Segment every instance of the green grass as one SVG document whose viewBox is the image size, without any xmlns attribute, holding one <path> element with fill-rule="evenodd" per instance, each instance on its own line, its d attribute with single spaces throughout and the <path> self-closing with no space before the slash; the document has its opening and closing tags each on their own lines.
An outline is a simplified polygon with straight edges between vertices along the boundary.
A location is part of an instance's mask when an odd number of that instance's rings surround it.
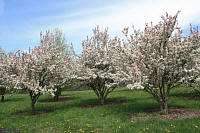
<svg viewBox="0 0 200 133">
<path fill-rule="evenodd" d="M 125 88 L 118 88 L 112 93 L 107 98 L 106 102 L 124 102 L 126 103 L 117 106 L 109 107 L 81 108 L 85 105 L 92 104 L 98 104 L 97 98 L 93 91 L 68 91 L 62 92 L 62 94 L 70 97 L 67 99 L 72 99 L 73 101 L 69 103 L 61 103 L 45 104 L 41 102 L 52 98 L 46 95 L 40 97 L 38 101 L 35 106 L 37 111 L 51 111 L 51 114 L 33 115 L 19 116 L 12 118 L 11 115 L 30 111 L 30 100 L 28 94 L 16 94 L 11 96 L 7 95 L 4 103 L 0 103 L 0 129 L 2 128 L 9 129 L 13 128 L 18 129 L 22 132 L 33 133 L 60 133 L 69 132 L 76 133 L 83 132 L 88 133 L 92 132 L 105 133 L 141 133 L 145 132 L 152 133 L 196 133 L 200 132 L 200 117 L 191 119 L 173 120 L 148 119 L 144 120 L 132 120 L 127 117 L 131 114 L 139 112 L 142 114 L 143 110 L 155 108 L 159 108 L 157 102 L 152 97 L 152 96 L 141 90 L 129 90 Z M 173 90 L 169 99 L 169 107 L 185 108 L 189 108 L 200 109 L 200 100 L 192 100 L 182 96 L 182 94 L 191 92 L 192 91 L 188 88 L 181 87 Z"/>
</svg>

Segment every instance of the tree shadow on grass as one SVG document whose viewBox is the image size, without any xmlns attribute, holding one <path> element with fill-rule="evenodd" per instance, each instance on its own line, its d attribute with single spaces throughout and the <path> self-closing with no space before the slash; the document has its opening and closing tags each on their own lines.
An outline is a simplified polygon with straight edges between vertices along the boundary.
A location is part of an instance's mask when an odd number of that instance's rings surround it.
<svg viewBox="0 0 200 133">
<path fill-rule="evenodd" d="M 57 104 L 40 104 L 36 103 L 35 106 L 35 114 L 32 114 L 30 109 L 31 108 L 27 106 L 27 108 L 23 110 L 17 111 L 11 114 L 10 115 L 11 118 L 21 117 L 30 116 L 35 116 L 46 115 L 54 113 L 56 111 L 64 110 L 66 113 L 67 109 L 72 109 L 74 106 L 75 108 L 74 104 L 69 103 Z"/>
<path fill-rule="evenodd" d="M 104 104 L 102 105 L 98 99 L 96 98 L 89 99 L 85 100 L 82 100 L 80 103 L 79 101 L 79 105 L 78 103 L 79 107 L 84 108 L 88 108 L 103 107 L 112 107 L 117 106 L 123 104 L 127 103 L 126 102 L 126 98 L 124 97 L 119 97 L 117 98 L 108 98 L 106 99 Z"/>
<path fill-rule="evenodd" d="M 103 106 L 98 99 L 99 98 L 92 98 L 84 100 L 82 100 L 76 105 L 79 107 L 87 107 L 85 106 L 90 105 L 95 106 L 95 105 L 99 107 L 102 107 L 100 106 L 104 107 L 104 105 L 111 103 L 126 103 L 126 98 L 124 97 L 116 97 L 118 98 L 114 97 L 116 98 L 109 98 L 105 99 L 105 102 Z"/>
<path fill-rule="evenodd" d="M 35 116 L 35 115 L 39 116 L 44 114 L 48 114 L 52 113 L 52 111 L 46 110 L 41 110 L 43 111 L 39 110 L 36 110 L 34 114 L 33 115 L 30 111 L 20 112 L 16 112 L 10 115 L 10 118 L 22 117 L 29 116 Z"/>
<path fill-rule="evenodd" d="M 18 111 L 15 112 L 10 115 L 11 118 L 14 118 L 22 116 L 22 117 L 25 116 L 29 116 L 38 115 L 38 116 L 40 115 L 53 113 L 53 112 L 57 111 L 70 109 L 77 106 L 75 105 L 77 104 L 72 104 L 73 100 L 77 99 L 79 97 L 71 97 L 68 95 L 62 95 L 59 99 L 58 101 L 53 101 L 53 98 L 51 97 L 43 97 L 36 102 L 35 107 L 35 112 L 36 110 L 35 114 L 32 114 L 30 109 L 31 103 L 29 103 L 26 109 Z"/>
<path fill-rule="evenodd" d="M 158 104 L 154 98 L 152 97 L 147 97 L 145 98 L 139 98 L 127 99 L 126 98 L 127 102 L 126 104 L 122 104 L 122 105 L 111 108 L 107 108 L 105 111 L 108 113 L 106 114 L 114 115 L 118 117 L 120 117 L 124 116 L 123 120 L 124 119 L 126 119 L 126 116 L 129 115 L 136 113 L 145 113 L 145 111 L 150 110 L 158 110 L 160 109 Z M 174 108 L 178 109 L 179 108 L 187 108 L 184 106 L 173 104 L 173 102 L 169 102 L 169 108 Z"/>
<path fill-rule="evenodd" d="M 99 107 L 104 110 L 105 113 L 110 115 L 114 115 L 118 117 L 123 117 L 125 118 L 126 116 L 134 113 L 143 112 L 146 110 L 151 109 L 159 109 L 159 105 L 158 104 L 154 98 L 149 96 L 143 97 L 136 97 L 128 98 L 124 96 L 125 97 L 119 97 L 109 98 L 109 97 L 105 100 L 105 104 L 109 105 L 107 106 L 102 106 L 98 100 L 97 98 L 92 98 L 84 100 L 82 100 L 77 97 L 68 97 L 68 94 L 67 97 L 60 98 L 63 99 L 72 99 L 75 101 L 69 102 L 71 103 L 63 102 L 58 104 L 55 102 L 57 104 L 41 104 L 41 101 L 45 101 L 50 99 L 48 98 L 44 98 L 38 102 L 37 102 L 35 106 L 36 112 L 39 111 L 38 112 L 38 114 L 36 113 L 36 116 L 37 115 L 46 114 L 52 113 L 56 111 L 57 112 L 61 111 L 65 111 L 67 113 L 68 109 L 69 110 L 80 108 L 79 109 L 89 106 L 87 107 L 93 107 L 98 109 Z M 15 113 L 11 115 L 19 116 L 16 114 L 20 114 L 21 113 L 23 116 L 23 113 L 28 114 L 24 116 L 30 116 L 31 114 L 26 112 L 30 112 L 30 108 L 28 106 L 27 109 L 23 110 L 19 111 L 21 112 L 15 112 Z M 171 102 L 169 102 L 169 107 L 182 108 L 184 108 L 184 106 L 174 104 Z M 79 100 L 75 100 L 76 99 L 80 99 Z M 88 109 L 88 108 L 84 108 L 86 109 Z"/>
<path fill-rule="evenodd" d="M 193 100 L 200 100 L 200 95 L 192 91 L 193 92 L 186 92 L 174 93 L 169 96 L 178 97 L 187 98 Z"/>
<path fill-rule="evenodd" d="M 124 89 L 115 89 L 114 92 L 130 92 L 133 91 L 127 88 L 122 88 Z"/>
<path fill-rule="evenodd" d="M 77 105 L 75 102 L 75 101 L 80 98 L 76 96 L 65 95 L 63 95 L 59 97 L 58 101 L 53 101 L 55 100 L 51 97 L 44 98 L 39 100 L 38 101 L 36 104 L 36 108 L 39 110 L 44 110 L 51 111 L 51 112 L 63 110 L 67 111 L 67 109 L 70 109 L 78 106 Z"/>
<path fill-rule="evenodd" d="M 4 100 L 4 102 L 0 102 L 1 103 L 11 102 L 15 102 L 24 101 L 24 98 L 12 98 L 14 97 L 10 98 L 6 97 Z"/>
<path fill-rule="evenodd" d="M 38 103 L 51 104 L 61 103 L 65 102 L 68 103 L 73 101 L 75 99 L 67 95 L 62 95 L 61 97 L 60 95 L 57 101 L 53 99 L 53 97 L 43 99 L 39 100 L 38 99 Z"/>
</svg>

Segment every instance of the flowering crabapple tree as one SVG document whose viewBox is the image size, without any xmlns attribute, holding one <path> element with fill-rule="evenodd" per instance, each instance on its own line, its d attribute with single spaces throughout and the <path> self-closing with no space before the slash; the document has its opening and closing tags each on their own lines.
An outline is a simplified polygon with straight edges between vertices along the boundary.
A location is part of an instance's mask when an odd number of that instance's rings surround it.
<svg viewBox="0 0 200 133">
<path fill-rule="evenodd" d="M 100 101 L 101 104 L 104 104 L 104 102 L 109 93 L 111 93 L 124 79 L 123 77 L 118 70 L 116 63 L 116 59 L 114 59 L 118 56 L 118 52 L 120 48 L 120 41 L 116 36 L 114 39 L 110 39 L 108 33 L 107 28 L 106 30 L 102 32 L 100 31 L 98 25 L 93 31 L 94 35 L 90 38 L 86 37 L 88 38 L 82 42 L 82 45 L 83 51 L 78 60 L 79 60 L 79 69 L 77 74 L 78 80 L 82 80 L 87 82 L 89 87 L 91 87 L 97 96 Z"/>
<path fill-rule="evenodd" d="M 4 66 L 5 68 L 4 62 L 6 57 L 6 53 L 0 48 L 0 88 L 1 102 L 4 102 L 4 97 L 6 89 L 6 85 L 5 81 L 4 77 L 5 79 L 4 74 Z"/>
<path fill-rule="evenodd" d="M 14 90 L 13 89 L 14 85 L 12 81 L 14 76 L 17 72 L 16 73 L 16 68 L 15 64 L 12 63 L 14 62 L 10 62 L 10 58 L 12 57 L 13 53 L 9 52 L 9 53 L 4 52 L 1 48 L 0 50 L 0 88 L 1 102 L 4 102 L 4 99 L 6 91 L 7 90 L 9 89 L 10 92 Z"/>
<path fill-rule="evenodd" d="M 5 74 L 5 69 L 6 65 L 5 64 L 6 58 L 6 54 L 2 49 L 1 47 L 0 49 L 0 88 L 1 102 L 4 102 L 4 96 L 6 91 L 7 85 L 7 81 L 6 83 L 7 80 Z"/>
<path fill-rule="evenodd" d="M 17 66 L 18 71 L 16 79 L 16 87 L 19 89 L 26 88 L 26 89 L 29 93 L 31 101 L 31 110 L 33 114 L 35 111 L 35 106 L 34 106 L 40 95 L 45 94 L 49 94 L 53 96 L 54 96 L 56 91 L 58 87 L 60 87 L 68 81 L 68 76 L 72 76 L 70 71 L 72 71 L 67 67 L 70 66 L 70 60 L 64 60 L 67 58 L 63 58 L 63 54 L 62 53 L 54 44 L 54 38 L 51 37 L 49 32 L 46 32 L 46 35 L 43 36 L 41 32 L 41 37 L 40 44 L 39 46 L 34 48 L 28 52 L 26 51 L 17 51 L 15 56 L 14 56 Z"/>
<path fill-rule="evenodd" d="M 195 94 L 198 94 L 196 95 L 200 96 L 200 53 L 199 55 L 200 51 L 200 48 L 196 49 L 195 55 L 193 59 L 195 60 L 191 60 L 192 67 L 193 67 L 189 72 L 188 77 L 190 78 L 187 78 L 188 85 L 194 90 Z M 195 30 L 198 30 L 198 26 L 197 29 Z"/>
<path fill-rule="evenodd" d="M 156 25 L 150 24 L 146 24 L 144 31 L 134 30 L 133 34 L 129 35 L 129 31 L 126 27 L 123 32 L 127 38 L 124 42 L 124 54 L 129 62 L 125 63 L 132 79 L 133 84 L 128 87 L 135 88 L 139 88 L 143 89 L 152 95 L 157 101 L 160 107 L 161 111 L 168 113 L 168 102 L 170 91 L 177 86 L 185 82 L 188 77 L 188 72 L 193 68 L 191 62 L 196 55 L 195 50 L 200 47 L 200 41 L 199 37 L 198 30 L 191 30 L 191 33 L 188 35 L 183 35 L 183 32 L 179 26 L 178 28 L 177 17 L 179 13 L 178 11 L 175 16 L 168 15 L 168 13 L 164 16 L 160 17 L 163 19 Z"/>
</svg>

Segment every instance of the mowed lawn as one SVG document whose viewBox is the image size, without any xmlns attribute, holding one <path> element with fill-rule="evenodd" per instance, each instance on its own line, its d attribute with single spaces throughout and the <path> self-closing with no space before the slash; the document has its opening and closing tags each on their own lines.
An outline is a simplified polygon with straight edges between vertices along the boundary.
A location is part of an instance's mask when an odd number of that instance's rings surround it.
<svg viewBox="0 0 200 133">
<path fill-rule="evenodd" d="M 0 129 L 10 129 L 14 128 L 20 130 L 20 132 L 33 133 L 63 133 L 68 132 L 77 133 L 81 132 L 90 133 L 94 132 L 97 133 L 141 133 L 145 132 L 152 133 L 200 133 L 200 117 L 197 118 L 177 120 L 161 120 L 157 118 L 132 120 L 130 119 L 130 115 L 134 113 L 142 112 L 148 109 L 159 108 L 159 107 L 156 101 L 152 96 L 145 92 L 141 90 L 129 90 L 126 88 L 117 88 L 114 92 L 109 95 L 106 101 L 108 103 L 124 103 L 114 106 L 101 106 L 93 107 L 88 105 L 93 105 L 98 104 L 97 98 L 93 91 L 88 90 L 86 91 L 63 91 L 61 99 L 67 99 L 67 103 L 66 101 L 55 103 L 45 103 L 43 102 L 53 98 L 47 95 L 41 96 L 35 106 L 37 111 L 45 111 L 50 113 L 34 115 L 29 114 L 25 114 L 24 112 L 30 111 L 30 100 L 28 94 L 15 94 L 11 95 L 7 94 L 6 98 L 4 103 L 0 103 Z M 187 97 L 181 96 L 192 92 L 189 88 L 180 87 L 172 90 L 169 100 L 169 106 L 172 108 L 185 108 L 196 109 L 200 110 L 200 99 L 190 99 Z M 24 114 L 26 115 L 19 115 L 17 114 Z"/>
</svg>

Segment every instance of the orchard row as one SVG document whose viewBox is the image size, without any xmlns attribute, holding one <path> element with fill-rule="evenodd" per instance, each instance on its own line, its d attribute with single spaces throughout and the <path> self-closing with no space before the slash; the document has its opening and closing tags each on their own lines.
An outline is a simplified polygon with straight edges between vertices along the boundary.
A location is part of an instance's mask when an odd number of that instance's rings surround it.
<svg viewBox="0 0 200 133">
<path fill-rule="evenodd" d="M 73 45 L 69 47 L 64 46 L 64 40 L 61 33 L 57 30 L 56 34 L 49 32 L 41 33 L 40 45 L 28 51 L 23 51 L 19 50 L 14 53 L 9 53 L 1 52 L 0 73 L 0 88 L 3 102 L 4 95 L 6 89 L 14 90 L 24 90 L 29 93 L 31 101 L 31 110 L 34 114 L 35 108 L 35 104 L 40 96 L 43 94 L 50 94 L 57 100 L 61 91 L 66 85 L 72 82 L 84 81 L 89 87 L 93 89 L 99 100 L 103 105 L 106 98 L 114 89 L 120 85 L 127 85 L 128 88 L 133 89 L 142 89 L 151 94 L 157 101 L 161 110 L 168 114 L 168 100 L 171 89 L 172 89 L 181 84 L 192 85 L 194 89 L 200 92 L 198 85 L 200 81 L 199 75 L 200 69 L 200 35 L 197 28 L 191 26 L 190 33 L 187 35 L 183 34 L 183 31 L 178 25 L 177 19 L 179 12 L 173 16 L 169 15 L 166 12 L 166 15 L 161 17 L 161 21 L 156 25 L 146 23 L 144 30 L 140 30 L 134 29 L 124 28 L 123 32 L 126 38 L 127 39 L 121 39 L 117 37 L 110 38 L 107 29 L 101 32 L 97 26 L 93 31 L 93 35 L 91 38 L 87 37 L 87 39 L 82 42 L 82 53 L 78 56 L 73 49 Z"/>
</svg>

